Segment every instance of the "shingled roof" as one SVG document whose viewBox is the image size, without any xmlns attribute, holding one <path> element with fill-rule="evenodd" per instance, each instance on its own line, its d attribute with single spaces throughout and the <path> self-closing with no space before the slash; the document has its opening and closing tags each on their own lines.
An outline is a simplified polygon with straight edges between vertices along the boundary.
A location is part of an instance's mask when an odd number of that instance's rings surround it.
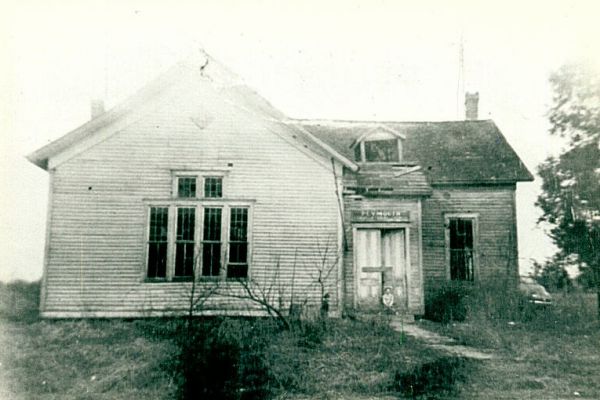
<svg viewBox="0 0 600 400">
<path fill-rule="evenodd" d="M 406 136 L 403 145 L 403 159 L 407 162 L 412 161 L 421 166 L 431 184 L 473 184 L 514 183 L 520 181 L 532 181 L 533 177 L 492 120 L 431 122 L 391 122 L 312 120 L 294 120 L 289 123 L 300 125 L 349 159 L 353 159 L 353 144 L 364 132 L 380 127 L 390 129 Z"/>
</svg>

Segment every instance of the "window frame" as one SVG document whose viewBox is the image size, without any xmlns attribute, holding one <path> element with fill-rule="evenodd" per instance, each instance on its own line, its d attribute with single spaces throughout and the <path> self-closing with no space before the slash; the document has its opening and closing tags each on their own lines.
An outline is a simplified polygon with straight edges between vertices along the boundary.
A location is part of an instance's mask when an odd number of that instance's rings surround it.
<svg viewBox="0 0 600 400">
<path fill-rule="evenodd" d="M 404 158 L 403 151 L 403 144 L 402 142 L 405 138 L 405 136 L 388 129 L 378 129 L 371 131 L 357 139 L 355 143 L 351 147 L 354 153 L 354 158 L 357 163 L 374 164 L 390 164 L 403 162 Z M 382 141 L 385 140 L 395 140 L 396 142 L 398 154 L 398 160 L 388 161 L 368 161 L 366 155 L 365 142 L 376 141 Z M 360 153 L 360 160 L 356 160 L 356 155 Z M 359 151 L 356 150 L 358 147 Z"/>
<path fill-rule="evenodd" d="M 146 280 L 151 281 L 164 281 L 168 275 L 169 259 L 169 235 L 171 230 L 169 225 L 170 223 L 170 210 L 168 206 L 160 205 L 150 205 L 146 207 L 146 214 L 145 235 L 144 242 L 145 252 L 143 274 Z M 166 243 L 165 277 L 159 276 L 149 276 L 150 246 L 153 243 Z M 151 240 L 151 236 L 152 210 L 153 208 L 160 209 L 167 209 L 167 222 L 166 220 L 167 232 L 166 241 Z"/>
<path fill-rule="evenodd" d="M 252 264 L 253 240 L 252 234 L 253 230 L 253 218 L 254 200 L 231 200 L 220 198 L 197 199 L 187 198 L 179 198 L 177 199 L 144 199 L 145 214 L 146 214 L 144 229 L 144 253 L 142 269 L 142 281 L 150 283 L 187 282 L 193 281 L 195 274 L 196 281 L 224 280 L 233 281 L 242 279 L 251 280 Z M 245 278 L 227 278 L 229 255 L 230 210 L 233 208 L 244 208 L 248 209 L 247 234 L 247 273 Z M 175 276 L 177 235 L 177 213 L 179 208 L 195 208 L 194 257 L 194 266 L 196 273 L 189 276 Z M 168 208 L 167 235 L 167 261 L 165 277 L 149 277 L 148 273 L 150 224 L 151 208 Z M 221 241 L 221 255 L 219 276 L 202 276 L 202 247 L 204 224 L 204 213 L 206 208 L 222 208 L 220 237 Z"/>
<path fill-rule="evenodd" d="M 227 178 L 229 173 L 229 169 L 205 169 L 201 170 L 171 170 L 171 199 L 184 200 L 192 199 L 219 200 L 225 198 L 225 191 L 227 182 Z M 195 196 L 191 197 L 179 197 L 179 192 L 178 190 L 180 178 L 196 178 Z M 207 178 L 221 178 L 221 197 L 205 197 L 205 182 Z"/>
<path fill-rule="evenodd" d="M 173 245 L 174 259 L 174 264 L 172 270 L 172 280 L 189 280 L 193 278 L 194 272 L 194 264 L 196 264 L 198 236 L 198 231 L 197 222 L 198 224 L 197 208 L 188 206 L 176 206 L 174 210 L 175 228 Z M 186 245 L 193 244 L 192 265 L 192 275 L 177 275 L 177 260 L 178 246 L 181 244 Z M 179 219 L 181 210 L 193 210 L 193 240 L 179 239 Z M 166 246 L 169 246 L 168 241 Z M 185 264 L 184 266 L 184 272 L 185 270 Z"/>
<path fill-rule="evenodd" d="M 445 248 L 445 261 L 446 277 L 447 281 L 466 283 L 473 283 L 479 280 L 480 259 L 479 254 L 479 213 L 444 213 Z M 466 220 L 470 220 L 472 225 L 473 245 L 472 251 L 473 255 L 472 257 L 473 263 L 473 280 L 452 279 L 451 272 L 450 223 L 452 219 Z"/>
<path fill-rule="evenodd" d="M 245 279 L 238 277 L 228 277 L 230 266 L 238 267 L 241 266 L 246 266 L 246 278 L 248 277 L 250 266 L 249 260 L 250 256 L 249 252 L 250 246 L 249 236 L 250 234 L 250 207 L 229 207 L 228 212 L 228 232 L 226 245 L 227 249 L 227 259 L 223 261 L 226 265 L 226 269 L 225 273 L 227 279 Z M 232 240 L 232 233 L 231 231 L 233 219 L 233 215 L 232 210 L 245 210 L 245 240 Z M 246 260 L 244 263 L 231 261 L 231 254 L 232 244 L 245 244 L 246 248 Z"/>
</svg>

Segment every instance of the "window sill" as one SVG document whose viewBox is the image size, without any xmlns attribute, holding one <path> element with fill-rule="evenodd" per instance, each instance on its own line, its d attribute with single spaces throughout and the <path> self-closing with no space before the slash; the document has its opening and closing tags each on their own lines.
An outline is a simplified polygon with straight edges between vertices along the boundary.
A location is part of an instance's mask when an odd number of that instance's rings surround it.
<svg viewBox="0 0 600 400">
<path fill-rule="evenodd" d="M 151 278 L 147 277 L 142 281 L 145 283 L 168 283 L 169 281 L 165 278 Z"/>
</svg>

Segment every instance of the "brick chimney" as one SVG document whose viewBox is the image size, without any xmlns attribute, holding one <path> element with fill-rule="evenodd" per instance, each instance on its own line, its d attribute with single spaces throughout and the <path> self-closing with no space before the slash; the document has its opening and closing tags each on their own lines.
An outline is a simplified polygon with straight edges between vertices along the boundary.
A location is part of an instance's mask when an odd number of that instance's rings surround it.
<svg viewBox="0 0 600 400">
<path fill-rule="evenodd" d="M 467 92 L 465 95 L 465 120 L 478 120 L 478 106 L 479 96 L 478 92 L 472 93 Z"/>
<path fill-rule="evenodd" d="M 99 99 L 92 99 L 91 102 L 91 119 L 95 119 L 96 118 L 105 112 L 104 104 L 103 100 Z"/>
</svg>

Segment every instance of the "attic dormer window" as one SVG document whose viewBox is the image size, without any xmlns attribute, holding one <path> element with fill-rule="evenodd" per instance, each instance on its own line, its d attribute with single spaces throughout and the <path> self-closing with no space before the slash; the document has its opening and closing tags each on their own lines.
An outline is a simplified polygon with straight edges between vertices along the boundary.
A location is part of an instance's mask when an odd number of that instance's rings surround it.
<svg viewBox="0 0 600 400">
<path fill-rule="evenodd" d="M 355 160 L 359 162 L 398 162 L 402 160 L 402 141 L 405 137 L 394 132 L 384 131 L 376 131 L 365 134 L 354 143 L 354 152 Z"/>
<path fill-rule="evenodd" d="M 391 139 L 389 140 L 372 140 L 363 142 L 365 150 L 365 158 L 367 162 L 396 162 L 400 161 L 398 139 Z"/>
</svg>

